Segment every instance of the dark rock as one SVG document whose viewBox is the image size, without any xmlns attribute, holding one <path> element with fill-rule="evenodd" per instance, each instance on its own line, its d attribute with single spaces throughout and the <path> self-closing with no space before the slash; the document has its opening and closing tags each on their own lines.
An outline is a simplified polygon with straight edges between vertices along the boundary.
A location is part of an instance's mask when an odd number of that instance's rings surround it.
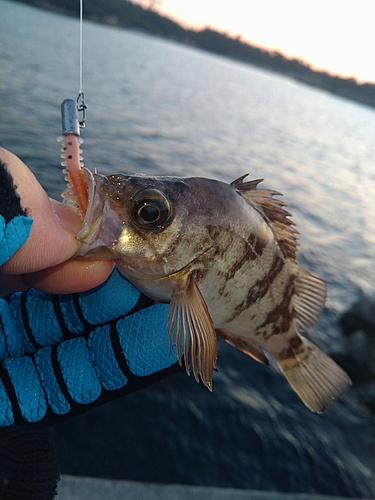
<svg viewBox="0 0 375 500">
<path fill-rule="evenodd" d="M 357 330 L 361 330 L 371 336 L 375 336 L 375 300 L 365 296 L 361 300 L 357 302 L 346 312 L 342 315 L 340 320 L 344 335 L 350 335 Z"/>
<path fill-rule="evenodd" d="M 344 336 L 341 342 L 334 351 L 330 353 L 331 357 L 348 373 L 352 380 L 355 394 L 375 413 L 375 300 L 365 296 L 361 300 L 356 303 L 347 311 L 342 316 L 340 320 Z"/>
</svg>

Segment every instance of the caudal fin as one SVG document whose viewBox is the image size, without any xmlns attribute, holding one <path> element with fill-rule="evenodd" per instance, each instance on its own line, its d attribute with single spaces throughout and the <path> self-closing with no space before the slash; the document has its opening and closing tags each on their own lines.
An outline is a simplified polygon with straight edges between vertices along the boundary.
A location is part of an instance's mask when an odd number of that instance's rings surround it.
<svg viewBox="0 0 375 500">
<path fill-rule="evenodd" d="M 331 402 L 345 393 L 352 383 L 349 376 L 326 354 L 313 344 L 306 339 L 303 339 L 305 348 L 300 354 L 293 358 L 282 359 L 277 360 L 278 365 L 291 386 L 298 395 L 304 404 L 312 411 L 318 413 L 322 413 Z"/>
</svg>

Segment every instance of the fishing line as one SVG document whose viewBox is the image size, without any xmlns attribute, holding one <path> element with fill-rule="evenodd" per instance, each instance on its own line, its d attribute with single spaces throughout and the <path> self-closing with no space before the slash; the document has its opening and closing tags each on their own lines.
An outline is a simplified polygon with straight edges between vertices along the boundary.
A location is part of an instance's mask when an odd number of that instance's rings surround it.
<svg viewBox="0 0 375 500">
<path fill-rule="evenodd" d="M 80 26 L 79 31 L 79 91 L 78 96 L 76 101 L 77 105 L 77 112 L 80 113 L 79 122 L 80 129 L 85 127 L 87 105 L 85 103 L 85 96 L 83 90 L 83 0 L 80 0 L 80 11 L 79 22 Z"/>
<path fill-rule="evenodd" d="M 80 129 L 85 127 L 86 113 L 87 106 L 85 102 L 85 95 L 83 89 L 83 0 L 80 0 L 79 23 L 79 89 L 78 96 L 75 101 L 72 99 L 65 99 L 61 105 L 62 119 L 62 127 L 63 137 L 69 134 L 73 134 L 76 136 L 80 136 Z"/>
<path fill-rule="evenodd" d="M 87 209 L 88 201 L 87 184 L 82 170 L 84 165 L 82 155 L 82 151 L 80 147 L 83 141 L 80 137 L 80 129 L 85 127 L 86 113 L 87 108 L 83 89 L 83 0 L 80 0 L 79 35 L 79 92 L 76 100 L 70 99 L 65 99 L 61 105 L 62 131 L 62 137 L 58 139 L 62 144 L 61 152 L 63 171 L 66 175 L 67 187 L 61 195 L 67 203 L 71 205 L 83 219 Z"/>
<path fill-rule="evenodd" d="M 79 82 L 79 94 L 82 93 L 83 83 L 82 84 L 83 76 L 83 0 L 80 0 L 80 19 L 79 17 L 80 25 L 80 30 L 79 43 L 80 51 L 79 49 L 80 65 L 79 73 L 80 77 Z"/>
</svg>

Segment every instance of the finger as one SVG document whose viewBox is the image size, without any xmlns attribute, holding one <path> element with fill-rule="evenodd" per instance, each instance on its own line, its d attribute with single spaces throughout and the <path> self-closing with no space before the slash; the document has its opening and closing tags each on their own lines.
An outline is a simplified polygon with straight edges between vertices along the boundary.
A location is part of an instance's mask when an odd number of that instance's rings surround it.
<svg viewBox="0 0 375 500">
<path fill-rule="evenodd" d="M 58 265 L 51 268 L 33 273 L 20 275 L 8 275 L 2 274 L 0 284 L 0 296 L 9 295 L 15 292 L 24 291 L 34 288 L 47 293 L 56 294 L 61 294 L 76 293 L 86 291 L 96 287 L 103 283 L 111 273 L 114 265 L 113 261 L 79 261 L 77 260 Z"/>
<path fill-rule="evenodd" d="M 49 293 L 56 294 L 64 294 L 81 292 L 92 289 L 101 284 L 108 278 L 114 266 L 113 261 L 93 261 L 73 260 L 66 263 L 55 266 L 38 272 L 27 274 L 23 276 L 26 289 L 33 288 Z"/>
<path fill-rule="evenodd" d="M 94 288 L 104 282 L 110 274 L 113 268 L 113 261 L 82 261 L 74 260 L 34 273 L 23 276 L 27 285 L 42 291 L 54 294 L 63 294 L 81 292 Z"/>
<path fill-rule="evenodd" d="M 2 268 L 2 272 L 8 274 L 20 274 L 29 273 L 55 266 L 71 258 L 80 249 L 80 243 L 74 238 L 81 225 L 81 220 L 74 210 L 69 207 L 49 198 L 35 177 L 19 158 L 5 150 L 0 150 L 2 160 L 7 164 L 23 206 L 27 211 L 29 216 L 33 218 L 33 223 L 28 240 L 18 251 Z"/>
</svg>

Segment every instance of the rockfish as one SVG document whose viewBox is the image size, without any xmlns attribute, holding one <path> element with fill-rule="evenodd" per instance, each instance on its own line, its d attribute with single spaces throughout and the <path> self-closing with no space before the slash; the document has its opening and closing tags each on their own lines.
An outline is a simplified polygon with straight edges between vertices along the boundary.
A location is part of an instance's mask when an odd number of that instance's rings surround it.
<svg viewBox="0 0 375 500">
<path fill-rule="evenodd" d="M 147 296 L 158 302 L 169 303 L 168 328 L 172 344 L 176 345 L 179 360 L 210 389 L 217 356 L 217 335 L 235 347 L 262 363 L 269 363 L 265 351 L 273 356 L 290 385 L 309 409 L 321 413 L 331 401 L 344 393 L 351 383 L 349 377 L 332 359 L 299 333 L 306 331 L 319 319 L 326 297 L 326 286 L 323 281 L 300 267 L 297 262 L 297 232 L 284 203 L 274 197 L 279 192 L 257 188 L 261 180 L 245 181 L 246 175 L 229 184 L 205 178 L 151 177 L 140 174 L 103 176 L 84 169 L 88 190 L 88 206 L 82 228 L 76 236 L 83 243 L 80 255 L 115 260 L 120 272 Z"/>
</svg>

